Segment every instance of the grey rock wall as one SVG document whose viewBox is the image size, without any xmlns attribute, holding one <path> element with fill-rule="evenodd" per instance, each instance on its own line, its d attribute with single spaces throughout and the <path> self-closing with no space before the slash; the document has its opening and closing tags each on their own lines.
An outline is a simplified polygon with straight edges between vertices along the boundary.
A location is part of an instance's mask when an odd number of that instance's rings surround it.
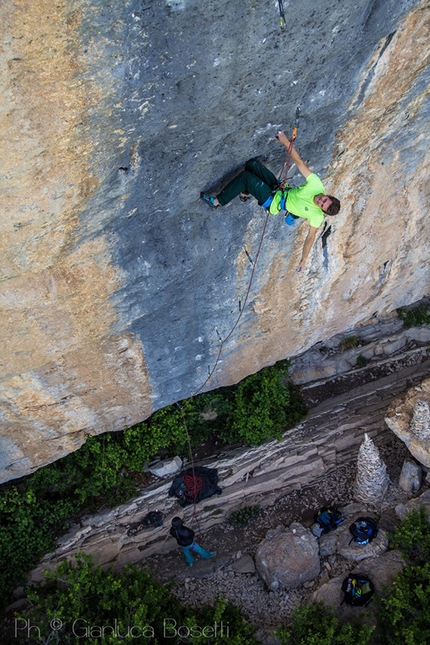
<svg viewBox="0 0 430 645">
<path fill-rule="evenodd" d="M 280 217 L 269 220 L 247 307 L 236 332 L 226 345 L 207 389 L 230 384 L 279 359 L 292 356 L 372 315 L 418 300 L 428 292 L 426 211 L 429 191 L 424 182 L 428 165 L 428 3 L 417 0 L 286 2 L 287 29 L 280 32 L 277 1 L 132 0 L 68 0 L 51 6 L 41 0 L 19 0 L 1 5 L 2 75 L 0 96 L 2 147 L 0 177 L 3 187 L 0 282 L 2 356 L 0 361 L 1 481 L 21 476 L 80 447 L 87 435 L 121 429 L 148 417 L 154 410 L 192 394 L 201 387 L 216 361 L 220 336 L 225 339 L 234 324 L 252 274 L 243 246 L 255 257 L 265 217 L 257 205 L 235 203 L 212 214 L 199 200 L 200 190 L 217 190 L 249 157 L 257 156 L 277 172 L 284 154 L 272 137 L 279 127 L 290 131 L 297 104 L 303 109 L 297 145 L 303 157 L 343 202 L 342 214 L 318 238 L 303 276 L 294 274 L 307 226 L 286 227 Z"/>
</svg>

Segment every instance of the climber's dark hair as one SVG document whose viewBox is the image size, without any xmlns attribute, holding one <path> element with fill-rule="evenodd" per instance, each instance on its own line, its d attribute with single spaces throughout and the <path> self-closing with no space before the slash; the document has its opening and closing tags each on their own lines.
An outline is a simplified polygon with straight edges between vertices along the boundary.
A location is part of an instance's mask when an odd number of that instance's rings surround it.
<svg viewBox="0 0 430 645">
<path fill-rule="evenodd" d="M 326 195 L 331 199 L 332 203 L 324 212 L 329 215 L 336 215 L 340 210 L 340 206 L 341 208 L 340 201 L 335 197 L 330 195 Z"/>
</svg>

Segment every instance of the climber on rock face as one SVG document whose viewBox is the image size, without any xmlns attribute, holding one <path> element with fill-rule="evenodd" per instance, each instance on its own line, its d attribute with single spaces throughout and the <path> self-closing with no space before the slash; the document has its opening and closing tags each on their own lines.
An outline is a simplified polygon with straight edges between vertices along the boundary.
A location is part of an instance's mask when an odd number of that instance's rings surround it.
<svg viewBox="0 0 430 645">
<path fill-rule="evenodd" d="M 299 266 L 296 272 L 301 272 L 314 242 L 318 228 L 323 223 L 325 215 L 333 216 L 340 211 L 340 203 L 338 199 L 330 195 L 326 195 L 324 187 L 320 179 L 303 161 L 297 151 L 283 131 L 279 131 L 275 137 L 277 141 L 290 150 L 291 158 L 307 182 L 303 185 L 293 189 L 287 185 L 283 189 L 279 189 L 279 181 L 272 172 L 255 159 L 247 160 L 244 170 L 231 181 L 224 188 L 216 197 L 212 197 L 205 193 L 201 193 L 202 200 L 213 208 L 226 205 L 239 194 L 241 201 L 246 201 L 250 195 L 254 196 L 260 205 L 267 209 L 271 214 L 276 214 L 282 210 L 286 211 L 285 223 L 292 225 L 297 218 L 306 218 L 309 222 L 309 231 L 305 241 Z"/>
</svg>

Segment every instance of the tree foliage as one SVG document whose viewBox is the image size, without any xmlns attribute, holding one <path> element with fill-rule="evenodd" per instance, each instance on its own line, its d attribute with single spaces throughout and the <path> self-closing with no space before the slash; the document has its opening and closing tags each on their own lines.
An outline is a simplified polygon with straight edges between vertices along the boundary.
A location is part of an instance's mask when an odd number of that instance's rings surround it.
<svg viewBox="0 0 430 645">
<path fill-rule="evenodd" d="M 414 510 L 408 515 L 394 534 L 390 534 L 390 539 L 393 547 L 401 551 L 403 556 L 415 564 L 419 564 L 424 563 L 430 560 L 430 526 L 428 513 L 423 505 L 419 510 Z"/>
<path fill-rule="evenodd" d="M 252 628 L 245 622 L 236 608 L 221 600 L 213 607 L 207 606 L 200 610 L 194 610 L 181 604 L 171 593 L 169 586 L 158 584 L 147 572 L 136 566 L 129 566 L 121 573 L 94 566 L 90 557 L 82 553 L 76 555 L 74 562 L 62 561 L 53 574 L 46 571 L 47 585 L 29 591 L 27 596 L 30 604 L 26 611 L 16 617 L 16 636 L 12 642 L 23 645 L 49 644 L 70 645 L 84 642 L 88 645 L 101 645 L 142 643 L 154 645 L 168 642 L 174 644 L 190 642 L 202 645 L 209 643 L 216 645 L 258 645 L 252 636 Z"/>
<path fill-rule="evenodd" d="M 368 645 L 374 628 L 358 623 L 350 623 L 342 624 L 332 610 L 322 603 L 312 603 L 312 604 L 298 608 L 294 613 L 291 627 L 278 631 L 281 645 Z"/>
</svg>

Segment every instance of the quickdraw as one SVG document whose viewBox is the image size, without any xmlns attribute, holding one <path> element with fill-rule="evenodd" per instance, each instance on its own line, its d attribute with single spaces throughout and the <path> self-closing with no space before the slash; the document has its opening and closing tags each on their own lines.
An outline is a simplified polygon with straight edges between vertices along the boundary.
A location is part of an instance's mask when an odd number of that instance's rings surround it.
<svg viewBox="0 0 430 645">
<path fill-rule="evenodd" d="M 283 0 L 278 0 L 280 16 L 280 26 L 282 30 L 284 30 L 286 26 L 285 13 L 284 14 Z"/>
</svg>

